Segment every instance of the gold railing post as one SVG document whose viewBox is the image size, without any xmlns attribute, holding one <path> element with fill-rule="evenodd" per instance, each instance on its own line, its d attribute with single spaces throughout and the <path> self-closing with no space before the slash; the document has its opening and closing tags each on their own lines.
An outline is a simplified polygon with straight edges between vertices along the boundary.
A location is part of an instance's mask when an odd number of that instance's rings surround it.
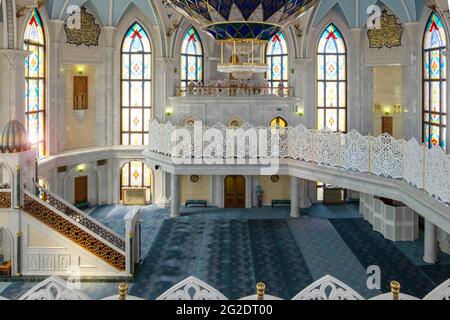
<svg viewBox="0 0 450 320">
<path fill-rule="evenodd" d="M 393 298 L 393 300 L 400 300 L 400 287 L 401 289 L 400 283 L 396 281 L 392 281 L 390 285 L 391 285 L 391 290 Z"/>
<path fill-rule="evenodd" d="M 118 288 L 119 288 L 119 300 L 126 300 L 126 299 L 128 292 L 128 285 L 125 283 L 121 283 Z"/>
<path fill-rule="evenodd" d="M 265 284 L 261 282 L 256 285 L 256 291 L 258 300 L 264 300 L 265 292 Z"/>
</svg>

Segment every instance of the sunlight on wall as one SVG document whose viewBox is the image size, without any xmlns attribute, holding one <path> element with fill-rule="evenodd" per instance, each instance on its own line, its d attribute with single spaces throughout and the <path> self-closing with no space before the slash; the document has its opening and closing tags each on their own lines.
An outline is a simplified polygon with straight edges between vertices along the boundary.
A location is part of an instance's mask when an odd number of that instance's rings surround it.
<svg viewBox="0 0 450 320">
<path fill-rule="evenodd" d="M 95 74 L 95 67 L 91 66 L 72 65 L 70 66 L 66 66 L 66 117 L 66 144 L 64 149 L 68 150 L 85 147 L 90 147 L 95 145 Z M 88 76 L 88 108 L 83 114 L 82 118 L 77 118 L 74 110 L 73 109 L 73 76 Z"/>
<path fill-rule="evenodd" d="M 381 124 L 382 122 L 383 110 L 388 106 L 393 112 L 393 106 L 398 104 L 405 108 L 402 104 L 402 96 L 403 92 L 402 87 L 403 75 L 402 77 L 403 68 L 400 66 L 385 66 L 381 67 L 374 67 L 374 97 L 373 102 L 381 105 L 381 113 L 374 112 L 374 130 L 373 135 L 377 136 L 381 134 L 382 128 Z M 403 118 L 403 114 L 392 114 L 393 118 L 393 135 L 395 138 L 400 139 L 404 137 Z"/>
</svg>

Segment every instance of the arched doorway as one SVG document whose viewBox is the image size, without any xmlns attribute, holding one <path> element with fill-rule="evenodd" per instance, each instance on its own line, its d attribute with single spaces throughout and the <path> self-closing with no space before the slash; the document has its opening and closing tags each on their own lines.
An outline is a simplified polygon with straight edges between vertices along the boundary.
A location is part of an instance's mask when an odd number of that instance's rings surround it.
<svg viewBox="0 0 450 320">
<path fill-rule="evenodd" d="M 225 208 L 245 208 L 246 193 L 245 192 L 246 186 L 245 177 L 241 176 L 226 176 L 224 183 L 224 204 Z"/>
<path fill-rule="evenodd" d="M 152 204 L 152 194 L 151 190 L 152 184 L 152 172 L 150 168 L 144 163 L 140 161 L 130 161 L 122 166 L 120 173 L 120 200 L 123 201 L 124 191 L 128 189 L 145 189 L 145 204 Z"/>
<path fill-rule="evenodd" d="M 12 241 L 12 237 L 11 233 L 7 229 L 0 226 L 0 276 L 11 277 L 13 268 L 12 262 L 13 254 Z"/>
</svg>

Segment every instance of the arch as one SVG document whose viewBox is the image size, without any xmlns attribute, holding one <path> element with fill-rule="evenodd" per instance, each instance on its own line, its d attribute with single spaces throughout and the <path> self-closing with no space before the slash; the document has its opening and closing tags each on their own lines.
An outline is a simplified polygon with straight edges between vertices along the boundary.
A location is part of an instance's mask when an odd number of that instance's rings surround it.
<svg viewBox="0 0 450 320">
<path fill-rule="evenodd" d="M 289 55 L 288 52 L 288 48 L 286 38 L 283 32 L 277 32 L 269 41 L 267 45 L 266 52 L 266 59 L 268 66 L 268 70 L 266 78 L 269 83 L 271 88 L 277 88 L 281 82 L 284 87 L 288 87 L 288 74 L 289 76 L 288 59 Z"/>
<path fill-rule="evenodd" d="M 447 49 L 447 36 L 444 24 L 436 12 L 432 12 L 429 17 L 424 32 L 422 46 L 423 53 L 422 57 L 423 61 L 422 76 L 423 74 L 423 94 L 422 123 L 423 141 L 430 149 L 435 145 L 439 145 L 446 151 L 447 143 L 446 139 L 447 133 L 446 113 L 447 107 L 446 95 L 447 89 L 447 76 L 446 72 L 447 62 L 447 57 L 443 54 Z"/>
<path fill-rule="evenodd" d="M 317 63 L 317 129 L 328 128 L 333 131 L 338 132 L 336 131 L 347 132 L 347 49 L 345 41 L 339 29 L 331 22 L 322 33 L 318 42 L 316 55 Z"/>
<path fill-rule="evenodd" d="M 197 31 L 194 27 L 190 27 L 183 37 L 180 56 L 181 56 L 180 64 L 181 84 L 182 87 L 186 87 L 190 81 L 203 81 L 204 77 L 204 51 L 202 42 Z"/>
<path fill-rule="evenodd" d="M 11 190 L 13 184 L 13 180 L 14 176 L 12 168 L 6 163 L 4 162 L 0 162 L 0 170 L 2 170 L 2 172 L 0 176 L 0 185 L 6 182 L 9 184 Z M 6 180 L 4 175 L 6 170 L 7 175 L 8 175 Z"/>
<path fill-rule="evenodd" d="M 97 205 L 100 197 L 100 193 L 99 191 L 101 187 L 99 183 L 100 179 L 99 173 L 96 167 L 89 163 L 80 163 L 71 167 L 66 173 L 63 178 L 63 198 L 70 203 L 74 203 L 74 179 L 77 177 L 88 176 L 88 199 L 90 204 L 94 206 Z M 95 190 L 95 197 L 94 195 L 93 190 Z M 82 171 L 79 169 L 82 168 Z"/>
<path fill-rule="evenodd" d="M 233 115 L 226 121 L 225 125 L 228 127 L 241 127 L 245 122 L 240 116 L 236 115 Z"/>
<path fill-rule="evenodd" d="M 5 261 L 11 261 L 11 275 L 13 274 L 15 266 L 15 262 L 14 255 L 15 257 L 14 246 L 14 238 L 12 232 L 6 227 L 2 225 L 0 225 L 0 242 L 1 240 L 2 244 L 0 247 L 0 255 L 4 256 L 0 258 L 4 261 L 0 262 L 2 263 Z M 5 243 L 5 239 L 7 239 L 9 243 Z"/>
<path fill-rule="evenodd" d="M 190 126 L 192 125 L 193 127 L 193 122 L 200 121 L 200 119 L 196 116 L 192 114 L 189 114 L 182 118 L 182 120 L 180 122 L 180 126 L 185 127 Z"/>
<path fill-rule="evenodd" d="M 25 124 L 29 137 L 30 143 L 37 148 L 39 157 L 45 156 L 47 152 L 46 143 L 46 49 L 46 36 L 43 21 L 37 9 L 36 8 L 31 11 L 24 31 L 23 44 L 24 50 L 29 51 L 30 55 L 25 58 Z"/>
<path fill-rule="evenodd" d="M 121 106 L 120 123 L 121 127 L 120 142 L 123 145 L 144 145 L 148 144 L 148 127 L 152 112 L 152 53 L 151 44 L 147 33 L 139 22 L 134 22 L 127 31 L 122 41 L 121 52 Z"/>
<path fill-rule="evenodd" d="M 120 168 L 119 180 L 120 182 L 120 200 L 123 201 L 123 191 L 127 188 L 146 188 L 146 202 L 150 204 L 152 201 L 152 184 L 154 180 L 153 172 L 148 166 L 145 162 L 138 160 L 133 160 L 123 164 Z"/>
<path fill-rule="evenodd" d="M 288 123 L 284 118 L 280 116 L 275 116 L 270 122 L 270 127 L 273 128 L 278 126 L 280 128 L 284 128 L 288 127 Z"/>
</svg>

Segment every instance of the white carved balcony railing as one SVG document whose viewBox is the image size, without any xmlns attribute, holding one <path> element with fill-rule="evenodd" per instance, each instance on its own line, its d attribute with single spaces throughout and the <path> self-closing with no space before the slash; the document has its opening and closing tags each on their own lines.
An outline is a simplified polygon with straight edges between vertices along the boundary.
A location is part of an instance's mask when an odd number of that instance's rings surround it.
<svg viewBox="0 0 450 320">
<path fill-rule="evenodd" d="M 307 128 L 302 125 L 286 128 L 273 128 L 255 127 L 247 123 L 240 128 L 228 128 L 219 123 L 211 127 L 203 127 L 199 134 L 193 127 L 180 128 L 176 127 L 169 122 L 162 124 L 154 120 L 150 122 L 148 151 L 176 158 L 179 150 L 172 138 L 172 134 L 178 129 L 187 129 L 190 133 L 190 143 L 192 158 L 201 158 L 226 159 L 235 158 L 239 159 L 286 158 L 309 162 L 328 167 L 354 172 L 358 172 L 393 179 L 401 179 L 418 189 L 424 190 L 431 196 L 444 203 L 450 203 L 450 157 L 438 146 L 429 149 L 417 142 L 414 138 L 408 141 L 397 140 L 386 133 L 378 137 L 364 136 L 354 130 L 347 133 L 335 133 L 328 130 L 319 131 Z M 235 132 L 239 130 L 247 131 L 254 128 L 256 132 L 266 131 L 266 135 L 256 135 L 258 141 L 250 143 L 248 139 L 242 139 L 244 143 L 236 143 L 234 150 L 228 145 L 224 144 L 223 148 L 216 148 L 213 154 L 206 155 L 205 149 L 212 150 L 210 143 L 203 141 L 201 134 L 209 129 L 214 129 L 225 137 L 227 132 Z M 268 151 L 262 151 L 263 146 L 269 146 Z M 279 136 L 279 140 L 272 140 L 273 135 Z M 261 137 L 267 137 L 267 141 L 260 141 Z"/>
<path fill-rule="evenodd" d="M 187 87 L 177 87 L 175 95 L 181 97 L 216 97 L 231 96 L 246 97 L 244 96 L 253 97 L 295 97 L 295 88 L 291 87 L 284 87 L 280 88 L 274 87 L 250 86 L 243 85 L 241 86 L 223 86 L 216 84 L 209 84 L 211 85 Z"/>
<path fill-rule="evenodd" d="M 53 276 L 38 284 L 21 296 L 18 300 L 90 300 L 91 298 L 79 288 L 82 285 L 74 278 L 66 281 L 56 276 Z M 292 298 L 292 300 L 365 300 L 358 292 L 339 280 L 329 275 L 327 275 L 305 288 Z M 229 300 L 221 292 L 208 284 L 195 277 L 191 276 L 175 285 L 159 296 L 156 300 Z M 450 300 L 450 278 L 424 297 L 423 300 Z M 379 295 L 372 298 L 369 300 L 420 300 L 419 298 L 393 290 L 392 292 Z M 139 297 L 127 295 L 128 287 L 125 283 L 119 286 L 119 295 L 112 296 L 101 299 L 103 300 L 144 300 Z M 265 292 L 239 299 L 241 300 L 284 300 L 275 296 L 267 295 Z M 0 296 L 0 300 L 9 300 L 7 299 Z M 121 288 L 122 286 L 126 288 L 124 292 Z"/>
</svg>

